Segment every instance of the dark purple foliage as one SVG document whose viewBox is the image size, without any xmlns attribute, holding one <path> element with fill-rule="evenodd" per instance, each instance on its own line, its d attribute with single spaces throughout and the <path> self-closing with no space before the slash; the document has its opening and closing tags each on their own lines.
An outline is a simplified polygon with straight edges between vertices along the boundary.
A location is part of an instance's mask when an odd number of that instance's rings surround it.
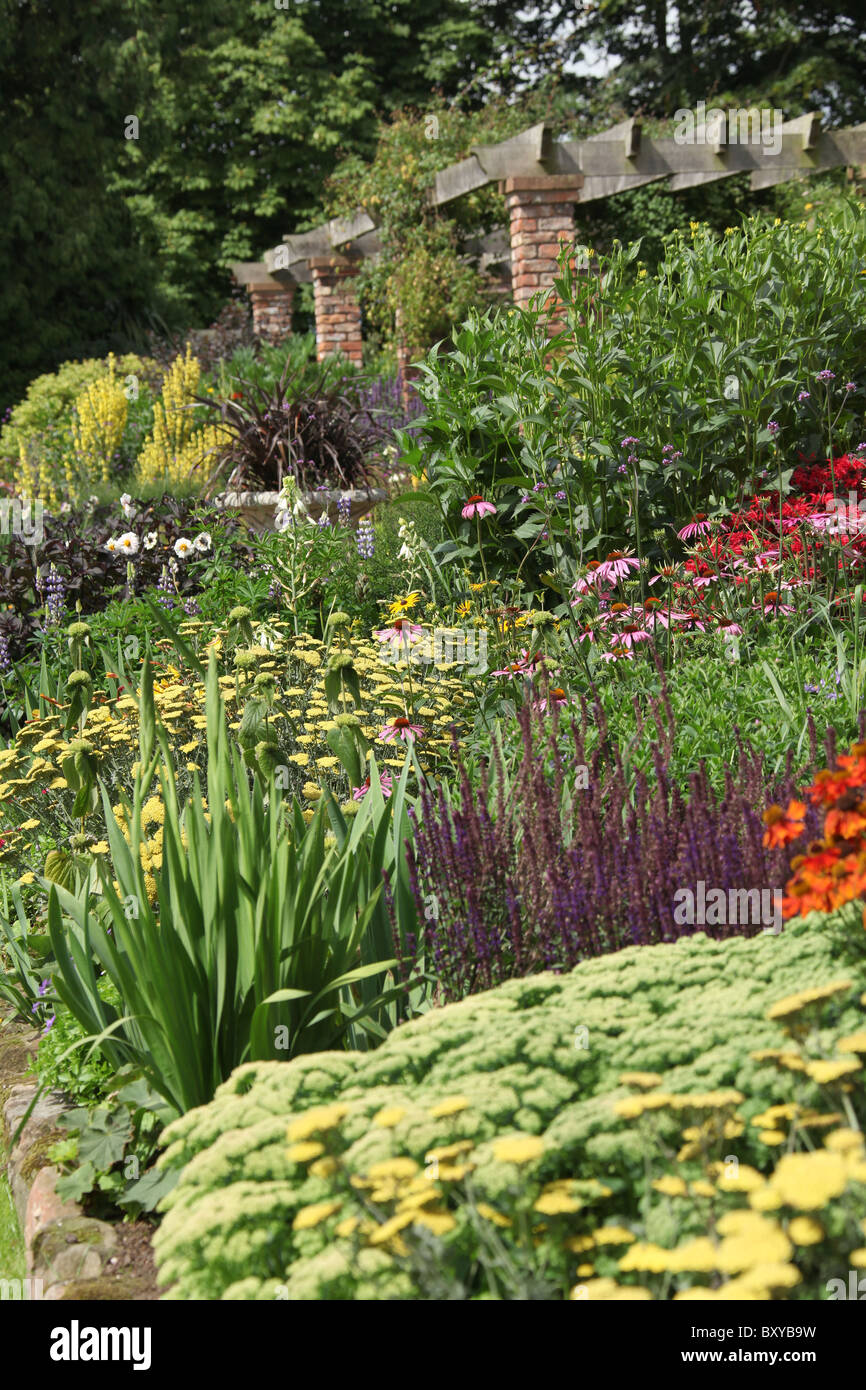
<svg viewBox="0 0 866 1390">
<path fill-rule="evenodd" d="M 612 744 L 601 705 L 583 701 L 581 716 L 569 728 L 552 729 L 540 714 L 521 710 L 522 756 L 506 792 L 502 766 L 495 766 L 495 792 L 485 768 L 477 790 L 462 763 L 459 804 L 450 805 L 443 788 L 424 788 L 413 844 L 407 844 L 412 889 L 425 930 L 423 948 L 448 1000 L 541 970 L 567 970 L 583 959 L 631 945 L 668 941 L 699 930 L 716 937 L 759 932 L 762 922 L 682 925 L 675 921 L 678 889 L 697 893 L 697 882 L 727 891 L 782 889 L 788 877 L 789 851 L 764 848 L 762 812 L 773 801 L 788 802 L 805 776 L 788 761 L 782 777 L 770 785 L 762 756 L 737 735 L 738 758 L 720 794 L 713 789 L 702 764 L 679 789 L 667 774 L 676 731 L 665 688 L 649 705 L 657 731 L 651 773 L 629 777 L 621 750 Z M 803 842 L 818 834 L 819 819 L 810 807 Z M 832 728 L 825 738 L 827 765 L 833 765 L 835 750 Z M 587 752 L 587 735 L 594 725 L 600 734 L 592 755 Z M 575 786 L 575 768 L 587 767 L 587 787 Z M 819 754 L 812 725 L 812 763 Z"/>
</svg>

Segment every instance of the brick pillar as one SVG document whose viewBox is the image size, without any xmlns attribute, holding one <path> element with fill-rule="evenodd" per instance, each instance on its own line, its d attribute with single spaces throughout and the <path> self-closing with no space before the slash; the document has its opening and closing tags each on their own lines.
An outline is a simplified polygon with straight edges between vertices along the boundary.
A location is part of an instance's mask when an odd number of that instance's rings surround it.
<svg viewBox="0 0 866 1390">
<path fill-rule="evenodd" d="M 562 176 L 509 178 L 503 183 L 510 223 L 512 288 L 514 303 L 520 307 L 527 307 L 532 296 L 551 288 L 559 270 L 557 259 L 563 243 L 572 243 L 575 238 L 574 208 L 583 180 L 580 174 Z"/>
<path fill-rule="evenodd" d="M 270 344 L 278 344 L 291 335 L 292 312 L 295 289 L 295 284 L 269 286 L 252 284 L 249 288 L 250 297 L 252 305 L 253 327 L 256 337 Z"/>
<path fill-rule="evenodd" d="M 339 350 L 352 361 L 360 365 L 362 357 L 361 314 L 353 280 L 360 268 L 359 262 L 340 255 L 314 258 L 309 261 L 313 279 L 317 350 L 318 361 Z"/>
</svg>

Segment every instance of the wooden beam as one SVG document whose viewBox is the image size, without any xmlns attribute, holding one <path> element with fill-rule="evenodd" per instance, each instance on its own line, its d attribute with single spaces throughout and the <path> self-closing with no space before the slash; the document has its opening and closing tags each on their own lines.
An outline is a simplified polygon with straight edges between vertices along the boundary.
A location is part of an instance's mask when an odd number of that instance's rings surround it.
<svg viewBox="0 0 866 1390">
<path fill-rule="evenodd" d="M 427 197 L 431 205 L 440 206 L 492 181 L 500 181 L 509 177 L 538 176 L 551 172 L 547 167 L 553 148 L 552 133 L 546 123 L 542 122 L 497 145 L 474 145 L 468 158 L 438 173 Z"/>
</svg>

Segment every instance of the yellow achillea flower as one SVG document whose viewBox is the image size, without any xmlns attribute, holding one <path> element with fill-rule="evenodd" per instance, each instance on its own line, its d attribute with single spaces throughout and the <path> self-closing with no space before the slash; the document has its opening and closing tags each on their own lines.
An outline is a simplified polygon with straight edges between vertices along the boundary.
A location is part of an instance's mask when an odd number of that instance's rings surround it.
<svg viewBox="0 0 866 1390">
<path fill-rule="evenodd" d="M 669 1252 L 667 1268 L 673 1272 L 709 1272 L 718 1268 L 718 1252 L 712 1241 L 707 1237 L 698 1237 Z"/>
<path fill-rule="evenodd" d="M 665 1175 L 660 1179 L 656 1180 L 652 1183 L 652 1187 L 663 1194 L 669 1196 L 686 1196 L 688 1192 L 686 1183 L 681 1177 L 673 1175 Z"/>
<path fill-rule="evenodd" d="M 291 1162 L 305 1163 L 317 1158 L 324 1153 L 324 1145 L 317 1141 L 303 1141 L 293 1144 L 287 1151 L 287 1156 Z"/>
<path fill-rule="evenodd" d="M 654 1273 L 660 1273 L 666 1271 L 669 1267 L 669 1262 L 672 1252 L 653 1243 L 645 1242 L 635 1242 L 619 1262 L 619 1269 L 623 1272 L 636 1271 Z"/>
<path fill-rule="evenodd" d="M 476 1204 L 476 1211 L 482 1218 L 500 1227 L 509 1227 L 513 1224 L 510 1219 L 485 1202 L 480 1202 Z"/>
<path fill-rule="evenodd" d="M 376 1245 L 385 1244 L 403 1229 L 412 1224 L 415 1218 L 415 1213 L 411 1211 L 406 1211 L 393 1216 L 380 1225 L 369 1237 L 369 1245 Z"/>
<path fill-rule="evenodd" d="M 429 1114 L 435 1118 L 446 1117 L 460 1112 L 469 1108 L 470 1102 L 466 1096 L 460 1095 L 454 1095 L 443 1099 L 430 1109 Z"/>
<path fill-rule="evenodd" d="M 425 1163 L 432 1160 L 441 1161 L 446 1161 L 460 1156 L 471 1151 L 474 1145 L 472 1140 L 463 1140 L 429 1150 L 425 1155 Z"/>
<path fill-rule="evenodd" d="M 513 1163 L 518 1165 L 538 1159 L 544 1151 L 545 1147 L 544 1140 L 537 1136 L 525 1135 L 518 1135 L 494 1141 L 493 1146 L 493 1156 L 496 1161 Z"/>
<path fill-rule="evenodd" d="M 643 1089 L 649 1089 L 660 1084 L 662 1078 L 660 1074 L 644 1071 L 622 1072 L 619 1077 L 619 1083 L 625 1085 L 636 1086 Z"/>
<path fill-rule="evenodd" d="M 713 1198 L 716 1194 L 716 1190 L 713 1184 L 703 1179 L 699 1179 L 690 1183 L 689 1188 L 691 1195 L 701 1197 Z"/>
<path fill-rule="evenodd" d="M 640 1096 L 632 1096 L 615 1103 L 614 1110 L 617 1115 L 627 1119 L 638 1118 L 646 1112 L 651 1110 L 669 1108 L 673 1105 L 674 1098 L 670 1093 L 653 1092 Z"/>
<path fill-rule="evenodd" d="M 840 1195 L 846 1187 L 849 1173 L 842 1155 L 826 1150 L 808 1153 L 788 1154 L 781 1158 L 769 1180 L 769 1185 L 786 1204 L 800 1210 L 810 1211 L 824 1207 L 830 1199 Z"/>
<path fill-rule="evenodd" d="M 534 1204 L 534 1210 L 546 1215 L 570 1214 L 581 1210 L 585 1204 L 562 1190 L 552 1192 L 542 1193 Z"/>
<path fill-rule="evenodd" d="M 754 1191 L 763 1186 L 765 1181 L 761 1173 L 756 1169 L 746 1164 L 738 1164 L 735 1172 L 729 1175 L 725 1173 L 723 1164 L 717 1162 L 711 1170 L 716 1178 L 718 1190 L 725 1192 L 749 1192 Z"/>
<path fill-rule="evenodd" d="M 324 1156 L 311 1163 L 308 1171 L 311 1176 L 324 1179 L 332 1176 L 339 1170 L 339 1165 L 335 1158 L 328 1156 Z"/>
<path fill-rule="evenodd" d="M 637 1240 L 634 1234 L 626 1228 L 612 1225 L 599 1228 L 593 1234 L 589 1241 L 589 1245 L 582 1248 L 589 1248 L 593 1243 L 599 1247 L 608 1245 L 631 1244 Z"/>
<path fill-rule="evenodd" d="M 334 1228 L 334 1234 L 340 1238 L 346 1238 L 351 1236 L 359 1226 L 361 1220 L 356 1215 L 342 1219 Z"/>
<path fill-rule="evenodd" d="M 828 1134 L 824 1139 L 825 1148 L 843 1155 L 855 1156 L 860 1154 L 864 1147 L 864 1137 L 861 1132 L 847 1127 L 843 1127 Z"/>
<path fill-rule="evenodd" d="M 397 1125 L 404 1117 L 406 1112 L 402 1107 L 396 1106 L 382 1108 L 372 1119 L 372 1123 L 380 1127 L 387 1128 L 391 1128 Z"/>
<path fill-rule="evenodd" d="M 812 1061 L 807 1064 L 805 1069 L 808 1076 L 820 1084 L 828 1084 L 847 1076 L 861 1069 L 862 1065 L 857 1057 L 847 1059 L 824 1059 Z"/>
<path fill-rule="evenodd" d="M 652 1296 L 648 1289 L 638 1286 L 620 1286 L 612 1278 L 598 1278 L 571 1289 L 570 1299 L 577 1300 L 585 1298 L 591 1301 L 644 1301 L 651 1300 Z"/>
<path fill-rule="evenodd" d="M 423 1210 L 414 1212 L 413 1224 L 429 1228 L 437 1237 L 445 1234 L 456 1226 L 455 1218 L 449 1213 L 442 1211 L 433 1212 Z"/>
<path fill-rule="evenodd" d="M 335 1199 L 310 1205 L 302 1208 L 297 1212 L 293 1222 L 293 1230 L 303 1230 L 312 1228 L 320 1224 L 338 1211 L 342 1206 L 342 1201 Z"/>
<path fill-rule="evenodd" d="M 866 1030 L 862 1030 L 837 1041 L 837 1049 L 842 1052 L 866 1053 Z"/>
<path fill-rule="evenodd" d="M 824 1237 L 824 1227 L 812 1217 L 802 1216 L 793 1219 L 789 1224 L 787 1230 L 788 1237 L 797 1245 L 804 1246 L 819 1243 Z"/>
<path fill-rule="evenodd" d="M 766 1016 L 770 1021 L 792 1018 L 814 1003 L 821 1003 L 835 994 L 851 988 L 853 983 L 849 980 L 843 980 L 824 986 L 803 990 L 774 1003 L 767 1012 Z"/>
<path fill-rule="evenodd" d="M 337 1126 L 348 1112 L 349 1106 L 342 1104 L 332 1104 L 312 1108 L 296 1119 L 290 1122 L 288 1128 L 288 1139 L 293 1142 L 303 1140 Z"/>
<path fill-rule="evenodd" d="M 375 1182 L 392 1179 L 397 1181 L 414 1177 L 419 1171 L 419 1165 L 415 1160 L 407 1156 L 400 1156 L 381 1161 L 371 1165 L 366 1176 L 371 1180 Z"/>
</svg>

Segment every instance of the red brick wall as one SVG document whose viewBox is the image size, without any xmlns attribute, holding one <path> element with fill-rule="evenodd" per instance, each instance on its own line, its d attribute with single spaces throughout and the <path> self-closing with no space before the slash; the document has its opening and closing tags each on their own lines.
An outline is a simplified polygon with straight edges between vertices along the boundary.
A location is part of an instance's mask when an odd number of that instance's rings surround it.
<svg viewBox="0 0 866 1390">
<path fill-rule="evenodd" d="M 511 178 L 503 183 L 509 217 L 512 258 L 511 269 L 513 298 L 516 305 L 526 307 L 532 297 L 551 287 L 559 271 L 557 259 L 563 243 L 572 243 L 575 238 L 574 206 L 583 182 L 581 175 Z"/>
<path fill-rule="evenodd" d="M 317 350 L 317 356 L 320 361 L 332 352 L 340 351 L 351 360 L 360 364 L 362 357 L 361 312 L 353 281 L 360 267 L 357 261 L 351 261 L 344 257 L 336 256 L 327 258 L 315 258 L 309 262 L 313 277 Z"/>
<path fill-rule="evenodd" d="M 283 288 L 250 287 L 254 331 L 257 337 L 271 344 L 279 343 L 290 336 L 295 285 L 289 285 Z"/>
</svg>

